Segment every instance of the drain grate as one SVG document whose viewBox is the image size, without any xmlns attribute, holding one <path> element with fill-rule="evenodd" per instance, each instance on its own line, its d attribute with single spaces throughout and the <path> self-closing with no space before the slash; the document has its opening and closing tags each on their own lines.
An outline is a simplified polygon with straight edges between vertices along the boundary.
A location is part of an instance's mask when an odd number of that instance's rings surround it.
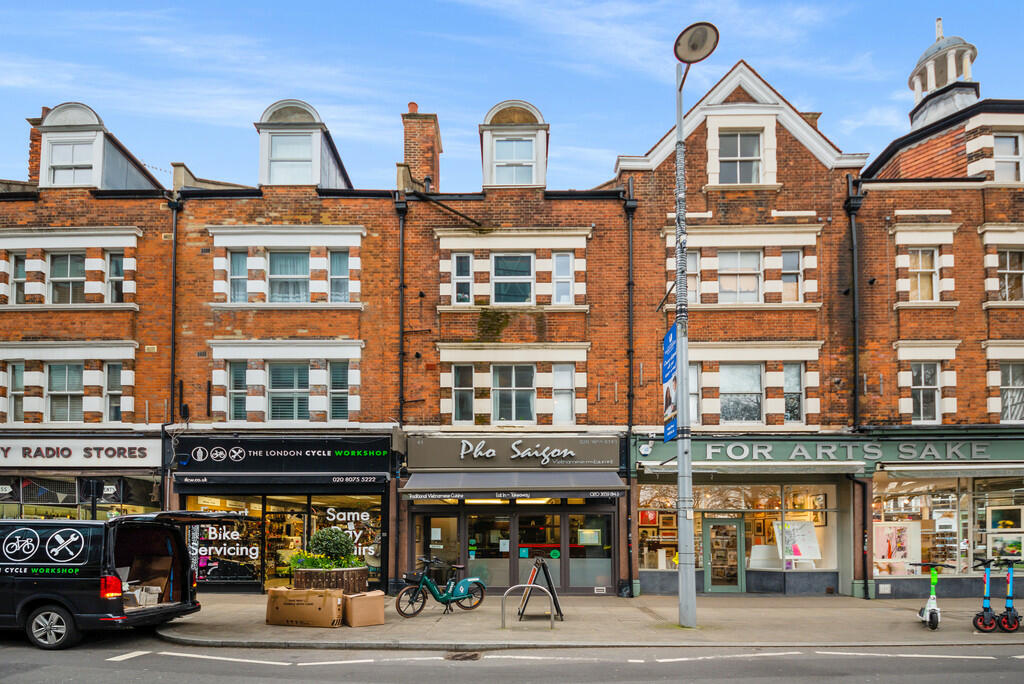
<svg viewBox="0 0 1024 684">
<path fill-rule="evenodd" d="M 482 655 L 478 652 L 449 652 L 444 656 L 446 660 L 459 661 L 479 661 Z"/>
</svg>

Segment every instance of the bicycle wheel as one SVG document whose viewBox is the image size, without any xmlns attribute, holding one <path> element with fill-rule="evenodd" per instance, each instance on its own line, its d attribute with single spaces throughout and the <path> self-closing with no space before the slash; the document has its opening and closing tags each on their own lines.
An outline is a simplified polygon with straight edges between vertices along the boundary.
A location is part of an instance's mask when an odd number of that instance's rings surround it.
<svg viewBox="0 0 1024 684">
<path fill-rule="evenodd" d="M 927 626 L 932 630 L 936 630 L 939 625 L 939 613 L 933 610 L 929 612 Z"/>
<path fill-rule="evenodd" d="M 456 601 L 457 606 L 464 610 L 472 610 L 479 606 L 485 598 L 486 592 L 484 585 L 478 582 L 473 582 L 468 591 L 469 597 Z"/>
<path fill-rule="evenodd" d="M 977 613 L 973 619 L 973 626 L 978 632 L 989 633 L 994 632 L 997 628 L 997 620 L 992 617 L 988 617 L 983 613 Z"/>
<path fill-rule="evenodd" d="M 413 617 L 419 614 L 424 608 L 426 601 L 426 590 L 422 589 L 417 585 L 412 585 L 404 588 L 400 591 L 396 598 L 395 606 L 398 613 L 404 617 Z"/>
</svg>

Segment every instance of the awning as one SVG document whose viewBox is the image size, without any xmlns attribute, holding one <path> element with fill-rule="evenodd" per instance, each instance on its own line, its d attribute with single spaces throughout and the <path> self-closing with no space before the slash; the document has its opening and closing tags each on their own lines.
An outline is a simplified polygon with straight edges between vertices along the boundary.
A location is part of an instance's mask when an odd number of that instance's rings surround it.
<svg viewBox="0 0 1024 684">
<path fill-rule="evenodd" d="M 584 498 L 624 497 L 626 487 L 614 471 L 585 471 L 539 470 L 535 471 L 493 471 L 477 472 L 473 471 L 413 473 L 407 483 L 400 491 L 404 499 L 455 499 L 478 498 L 519 499 L 544 497 L 555 498 L 579 497 Z"/>
<path fill-rule="evenodd" d="M 909 479 L 926 478 L 977 477 L 1016 477 L 1024 476 L 1024 462 L 1002 462 L 980 463 L 889 463 L 879 464 L 878 469 L 884 472 L 891 478 L 905 478 Z"/>
<path fill-rule="evenodd" d="M 865 469 L 865 461 L 816 461 L 786 461 L 782 462 L 768 461 L 755 462 L 693 461 L 693 473 L 750 474 L 812 474 L 835 473 L 863 473 Z M 666 463 L 659 461 L 638 461 L 636 465 L 646 473 L 655 474 L 677 474 L 676 460 Z"/>
</svg>

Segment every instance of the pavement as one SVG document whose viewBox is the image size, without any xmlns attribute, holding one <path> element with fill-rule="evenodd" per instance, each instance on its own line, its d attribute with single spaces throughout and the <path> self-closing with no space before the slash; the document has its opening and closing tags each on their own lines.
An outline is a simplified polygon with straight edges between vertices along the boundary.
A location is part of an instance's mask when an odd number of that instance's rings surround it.
<svg viewBox="0 0 1024 684">
<path fill-rule="evenodd" d="M 643 596 L 631 599 L 606 596 L 559 597 L 566 620 L 556 620 L 550 630 L 546 597 L 536 594 L 530 601 L 525 620 L 517 620 L 518 599 L 509 596 L 506 608 L 507 628 L 501 628 L 501 596 L 489 595 L 478 609 L 443 615 L 443 607 L 429 599 L 425 610 L 414 618 L 403 618 L 394 609 L 394 598 L 388 597 L 383 626 L 324 628 L 274 626 L 265 624 L 266 596 L 202 593 L 202 611 L 157 628 L 159 638 L 182 645 L 237 648 L 378 649 L 469 651 L 545 648 L 732 647 L 796 647 L 991 646 L 1024 645 L 1024 632 L 983 634 L 974 631 L 970 621 L 979 608 L 980 599 L 941 599 L 942 623 L 937 631 L 928 630 L 915 616 L 924 599 L 865 600 L 848 597 L 810 597 L 763 595 L 700 596 L 697 600 L 698 628 L 679 628 L 675 596 Z"/>
</svg>

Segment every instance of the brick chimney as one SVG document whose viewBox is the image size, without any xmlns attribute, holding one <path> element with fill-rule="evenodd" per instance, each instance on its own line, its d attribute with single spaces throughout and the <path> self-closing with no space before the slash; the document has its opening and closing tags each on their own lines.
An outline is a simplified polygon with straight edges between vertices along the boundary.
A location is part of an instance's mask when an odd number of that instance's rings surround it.
<svg viewBox="0 0 1024 684">
<path fill-rule="evenodd" d="M 437 114 L 422 114 L 418 112 L 418 106 L 414 101 L 408 104 L 409 111 L 402 114 L 404 133 L 404 161 L 398 165 L 398 189 L 407 191 L 412 190 L 438 192 L 440 187 L 439 178 L 439 155 L 443 152 Z M 429 178 L 429 183 L 425 182 Z"/>
<path fill-rule="evenodd" d="M 40 176 L 41 133 L 37 127 L 41 124 L 43 120 L 52 109 L 44 106 L 41 110 L 41 114 L 39 118 L 26 118 L 27 122 L 33 127 L 30 130 L 29 162 L 28 167 L 28 182 L 38 185 Z"/>
<path fill-rule="evenodd" d="M 801 112 L 800 114 L 810 125 L 816 129 L 818 128 L 818 121 L 822 113 L 820 112 Z"/>
</svg>

